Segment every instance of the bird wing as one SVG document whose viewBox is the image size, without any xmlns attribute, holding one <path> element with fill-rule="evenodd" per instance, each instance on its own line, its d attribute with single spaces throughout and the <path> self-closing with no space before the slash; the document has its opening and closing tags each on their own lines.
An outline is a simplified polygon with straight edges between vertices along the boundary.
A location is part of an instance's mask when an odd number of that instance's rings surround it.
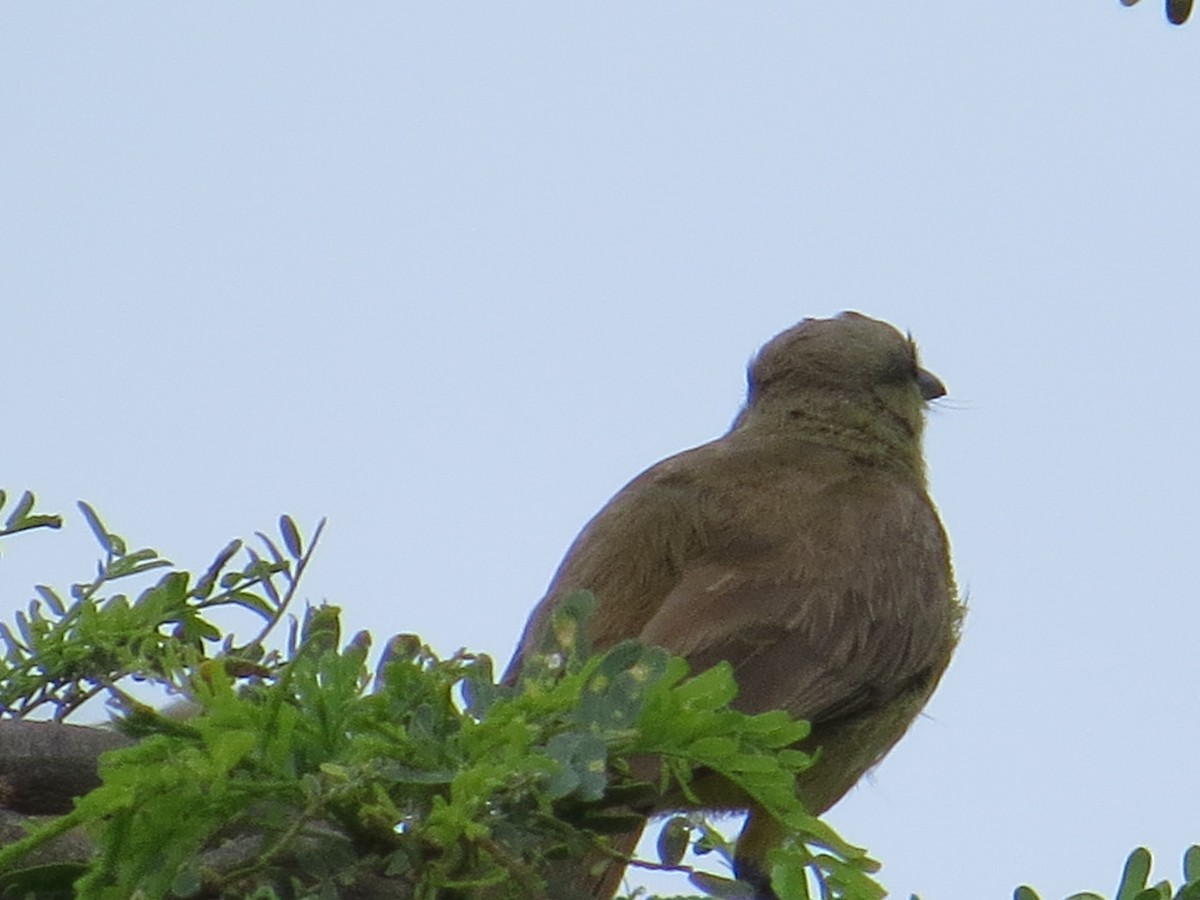
<svg viewBox="0 0 1200 900">
<path fill-rule="evenodd" d="M 599 651 L 630 637 L 685 657 L 697 673 L 725 659 L 733 666 L 743 700 L 735 704 L 749 713 L 781 708 L 815 723 L 848 717 L 886 703 L 928 672 L 944 665 L 953 628 L 949 563 L 944 534 L 922 485 L 871 470 L 848 467 L 844 456 L 813 449 L 800 466 L 793 457 L 774 465 L 747 466 L 734 449 L 716 442 L 667 459 L 635 478 L 588 523 L 570 548 L 545 597 L 534 611 L 504 679 L 511 684 L 558 602 L 575 590 L 591 590 L 599 602 L 588 627 L 592 646 Z"/>
<path fill-rule="evenodd" d="M 697 673 L 723 660 L 732 664 L 743 700 L 735 704 L 752 713 L 778 708 L 817 723 L 850 717 L 884 705 L 942 668 L 952 643 L 954 607 L 944 532 L 924 494 L 905 485 L 877 479 L 866 489 L 855 483 L 833 482 L 816 492 L 779 486 L 778 501 L 785 504 L 807 499 L 807 507 L 772 518 L 792 533 L 766 537 L 756 543 L 740 539 L 736 552 L 722 552 L 719 540 L 707 555 L 690 563 L 637 637 L 686 657 Z M 754 522 L 733 522 L 739 534 L 753 532 Z"/>
<path fill-rule="evenodd" d="M 597 599 L 597 607 L 588 625 L 590 642 L 597 652 L 637 635 L 677 582 L 685 566 L 702 552 L 700 533 L 709 502 L 701 485 L 690 474 L 697 456 L 707 451 L 700 447 L 675 455 L 646 470 L 617 493 L 585 526 L 568 550 L 547 591 L 529 617 L 517 649 L 505 672 L 503 681 L 514 684 L 525 658 L 533 652 L 549 623 L 552 611 L 567 596 L 579 590 L 590 590 Z"/>
</svg>

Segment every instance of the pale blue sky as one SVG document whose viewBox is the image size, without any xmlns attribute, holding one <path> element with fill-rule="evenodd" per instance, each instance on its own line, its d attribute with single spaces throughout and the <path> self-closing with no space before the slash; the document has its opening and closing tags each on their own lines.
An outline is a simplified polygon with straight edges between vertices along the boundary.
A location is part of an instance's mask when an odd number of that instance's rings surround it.
<svg viewBox="0 0 1200 900">
<path fill-rule="evenodd" d="M 802 317 L 856 308 L 911 330 L 951 392 L 930 417 L 930 472 L 972 608 L 960 652 L 923 722 L 829 818 L 886 863 L 881 877 L 898 898 L 1003 898 L 1025 881 L 1052 897 L 1087 888 L 1111 891 L 1127 850 L 1147 843 L 1167 876 L 1196 833 L 1197 549 L 1200 258 L 1194 245 L 1200 185 L 1200 23 L 1171 29 L 1155 0 L 1125 10 L 1114 0 L 989 2 L 326 4 L 293 2 L 9 4 L 0 23 L 0 356 L 4 378 L 0 487 L 36 490 L 48 509 L 90 499 L 118 532 L 198 568 L 230 537 L 272 527 L 278 512 L 331 521 L 305 595 L 343 605 L 349 628 L 419 632 L 445 652 L 463 645 L 504 658 L 572 536 L 618 487 L 656 459 L 721 433 L 740 403 L 745 362 L 763 340 Z M 89 573 L 94 550 L 77 515 L 66 532 L 7 541 L 0 574 L 0 615 L 24 604 L 33 580 L 63 583 Z"/>
</svg>

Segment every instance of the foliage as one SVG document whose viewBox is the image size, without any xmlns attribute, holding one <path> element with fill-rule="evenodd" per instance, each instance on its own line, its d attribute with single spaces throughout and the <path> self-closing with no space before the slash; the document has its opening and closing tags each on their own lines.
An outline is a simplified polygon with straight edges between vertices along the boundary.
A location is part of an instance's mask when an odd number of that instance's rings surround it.
<svg viewBox="0 0 1200 900">
<path fill-rule="evenodd" d="M 1194 845 L 1186 851 L 1183 861 L 1183 871 L 1184 881 L 1177 891 L 1165 880 L 1152 885 L 1148 884 L 1152 862 L 1151 854 L 1146 848 L 1136 848 L 1128 857 L 1115 895 L 1113 900 L 1200 900 L 1200 846 Z M 1039 895 L 1031 888 L 1022 885 L 1014 893 L 1014 900 L 1040 900 Z M 1106 900 L 1101 895 L 1089 892 L 1072 894 L 1067 900 Z"/>
<path fill-rule="evenodd" d="M 883 893 L 868 874 L 876 864 L 801 809 L 792 792 L 793 777 L 813 760 L 790 747 L 808 728 L 780 712 L 748 717 L 727 708 L 736 688 L 727 666 L 689 677 L 683 661 L 630 641 L 594 656 L 580 639 L 593 599 L 577 594 L 559 609 L 550 640 L 517 688 L 496 683 L 488 657 L 462 652 L 441 660 L 414 635 L 389 640 L 373 677 L 366 664 L 371 639 L 363 632 L 341 646 L 337 608 L 309 609 L 279 652 L 264 650 L 267 631 L 280 622 L 311 555 L 292 520 L 284 516 L 276 540 L 260 535 L 266 555 L 249 550 L 243 567 L 230 567 L 242 543 L 230 543 L 199 578 L 175 568 L 151 549 L 130 551 L 87 504 L 80 505 L 105 554 L 92 581 L 72 587 L 70 604 L 45 585 L 12 629 L 0 631 L 5 650 L 1 703 L 11 717 L 49 706 L 60 721 L 96 693 L 106 693 L 123 712 L 119 725 L 143 740 L 101 759 L 102 786 L 81 799 L 72 813 L 0 851 L 0 886 L 19 892 L 36 884 L 93 897 L 335 896 L 344 887 L 382 886 L 380 896 L 512 898 L 540 897 L 547 860 L 565 854 L 612 853 L 604 835 L 631 825 L 627 803 L 663 790 L 687 790 L 694 769 L 702 765 L 736 782 L 794 829 L 796 839 L 775 861 L 777 870 L 811 873 L 816 897 L 877 898 Z M 634 865 L 691 871 L 679 862 L 687 842 L 728 858 L 726 838 L 703 819 L 677 818 L 666 824 L 658 861 L 638 860 Z M 49 837 L 80 825 L 92 836 L 97 854 L 90 865 L 16 868 L 23 854 Z M 185 693 L 199 709 L 181 722 L 134 702 L 121 685 L 132 677 Z M 267 623 L 249 642 L 222 635 L 207 614 L 228 604 L 252 610 Z M 662 762 L 656 783 L 635 781 L 628 760 L 654 753 Z M 159 568 L 168 570 L 132 599 L 111 586 Z M 745 889 L 730 879 L 696 874 L 698 886 L 720 897 Z M 784 900 L 810 896 L 807 880 L 793 876 L 780 893 Z"/>
<path fill-rule="evenodd" d="M 313 549 L 303 553 L 298 528 L 288 516 L 280 519 L 281 540 L 275 541 L 260 533 L 266 556 L 236 540 L 225 547 L 197 580 L 187 572 L 173 569 L 133 598 L 121 592 L 104 595 L 110 586 L 173 565 L 152 549 L 129 550 L 126 540 L 107 529 L 93 509 L 81 501 L 80 510 L 104 552 L 92 581 L 72 584 L 68 600 L 47 584 L 36 585 L 37 598 L 15 614 L 16 631 L 0 622 L 0 642 L 5 656 L 0 664 L 0 709 L 8 716 L 23 717 L 43 707 L 51 707 L 55 721 L 61 721 L 94 696 L 104 693 L 115 699 L 123 698 L 121 685 L 130 680 L 146 680 L 186 692 L 188 674 L 222 638 L 222 632 L 208 617 L 215 608 L 234 607 L 250 610 L 264 621 L 260 633 L 237 647 L 229 635 L 216 653 L 226 667 L 239 672 L 265 671 L 279 659 L 266 656 L 262 640 L 283 618 Z M 61 527 L 61 517 L 30 514 L 35 498 L 27 491 L 0 535 L 38 527 Z M 243 549 L 245 561 L 240 569 L 229 570 L 234 559 Z M 324 523 L 314 533 L 314 546 Z"/>
<path fill-rule="evenodd" d="M 8 536 L 24 531 L 32 530 L 38 528 L 61 528 L 62 524 L 61 516 L 32 513 L 36 501 L 32 492 L 26 491 L 6 519 L 4 525 L 0 527 L 0 537 Z M 7 504 L 7 493 L 0 489 L 0 511 Z"/>
</svg>

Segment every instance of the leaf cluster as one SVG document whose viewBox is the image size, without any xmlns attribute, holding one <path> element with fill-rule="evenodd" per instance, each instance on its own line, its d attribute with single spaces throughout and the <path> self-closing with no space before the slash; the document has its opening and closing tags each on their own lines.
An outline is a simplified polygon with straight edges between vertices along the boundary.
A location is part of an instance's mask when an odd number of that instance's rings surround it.
<svg viewBox="0 0 1200 900">
<path fill-rule="evenodd" d="M 48 707 L 54 720 L 62 721 L 94 696 L 107 693 L 112 699 L 129 701 L 122 686 L 130 680 L 155 681 L 186 693 L 188 676 L 204 659 L 219 656 L 227 665 L 247 672 L 271 665 L 263 645 L 263 637 L 282 620 L 313 549 L 303 550 L 295 523 L 287 516 L 280 518 L 280 539 L 259 534 L 263 553 L 236 540 L 227 545 L 199 577 L 175 568 L 153 548 L 130 549 L 125 539 L 108 529 L 90 505 L 80 502 L 79 509 L 103 551 L 92 580 L 72 584 L 66 595 L 46 584 L 35 585 L 37 597 L 14 616 L 14 627 L 0 622 L 0 709 L 6 717 L 20 718 Z M 262 621 L 261 631 L 239 646 L 210 619 L 214 610 L 231 607 L 249 610 Z M 34 497 L 28 491 L 7 523 L 5 533 L 61 523 L 59 516 L 31 515 Z M 132 593 L 123 585 L 143 583 L 148 572 L 169 569 L 155 582 Z M 240 551 L 244 562 L 233 566 Z"/>
<path fill-rule="evenodd" d="M 1170 882 L 1165 880 L 1150 885 L 1149 881 L 1152 865 L 1152 857 L 1148 849 L 1140 847 L 1131 852 L 1127 859 L 1113 900 L 1200 900 L 1200 846 L 1193 845 L 1186 852 L 1183 859 L 1183 880 L 1178 889 L 1173 888 Z M 1040 900 L 1039 895 L 1031 888 L 1022 885 L 1014 891 L 1014 900 Z M 1070 895 L 1066 900 L 1105 900 L 1104 896 L 1090 892 L 1082 892 Z"/>
<path fill-rule="evenodd" d="M 41 528 L 58 529 L 62 527 L 62 517 L 57 515 L 34 513 L 33 510 L 37 500 L 31 491 L 25 491 L 5 519 L 4 523 L 0 528 L 0 538 L 21 532 Z M 0 511 L 6 506 L 8 498 L 6 491 L 0 490 Z"/>
<path fill-rule="evenodd" d="M 780 713 L 748 717 L 727 708 L 736 690 L 727 666 L 689 678 L 684 662 L 631 642 L 594 656 L 580 639 L 594 600 L 587 593 L 574 596 L 557 612 L 550 641 L 518 686 L 496 683 L 490 658 L 463 652 L 441 659 L 413 635 L 390 639 L 373 674 L 367 665 L 370 637 L 363 632 L 342 645 L 335 607 L 310 608 L 279 654 L 262 652 L 262 635 L 237 645 L 206 618 L 213 606 L 237 604 L 277 623 L 309 558 L 292 520 L 281 519 L 281 537 L 238 569 L 228 565 L 242 545 L 234 541 L 199 578 L 173 568 L 134 598 L 108 590 L 112 583 L 170 565 L 153 550 L 133 550 L 82 505 L 104 553 L 93 582 L 74 586 L 69 604 L 47 589 L 3 636 L 8 648 L 4 703 L 18 715 L 47 704 L 65 716 L 82 697 L 107 689 L 125 708 L 119 725 L 142 738 L 135 746 L 105 754 L 99 767 L 103 785 L 79 800 L 74 811 L 0 852 L 0 885 L 16 891 L 48 882 L 88 897 L 319 897 L 340 895 L 501 900 L 545 896 L 545 872 L 560 858 L 612 852 L 605 835 L 641 823 L 640 809 L 663 792 L 688 792 L 697 767 L 723 773 L 796 828 L 796 841 L 779 862 L 816 873 L 821 897 L 881 897 L 868 873 L 875 865 L 798 807 L 791 781 L 813 759 L 789 748 L 808 728 Z M 96 847 L 93 861 L 73 867 L 19 869 L 19 859 L 32 847 L 68 828 L 84 828 Z M 647 867 L 680 869 L 683 844 L 727 856 L 729 843 L 703 819 L 671 821 L 657 861 L 634 861 Z M 130 676 L 182 689 L 198 710 L 182 722 L 130 701 L 116 683 Z M 698 886 L 726 896 L 735 883 L 708 875 Z M 650 778 L 633 761 L 658 760 Z"/>
</svg>

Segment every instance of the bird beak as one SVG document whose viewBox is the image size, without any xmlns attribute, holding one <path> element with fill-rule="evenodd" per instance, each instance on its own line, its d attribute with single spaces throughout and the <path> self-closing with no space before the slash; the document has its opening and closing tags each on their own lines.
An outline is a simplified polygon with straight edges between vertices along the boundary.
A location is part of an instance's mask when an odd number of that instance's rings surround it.
<svg viewBox="0 0 1200 900">
<path fill-rule="evenodd" d="M 939 378 L 928 371 L 924 369 L 918 369 L 916 378 L 916 382 L 924 399 L 928 401 L 944 396 L 947 392 L 945 385 Z"/>
</svg>

